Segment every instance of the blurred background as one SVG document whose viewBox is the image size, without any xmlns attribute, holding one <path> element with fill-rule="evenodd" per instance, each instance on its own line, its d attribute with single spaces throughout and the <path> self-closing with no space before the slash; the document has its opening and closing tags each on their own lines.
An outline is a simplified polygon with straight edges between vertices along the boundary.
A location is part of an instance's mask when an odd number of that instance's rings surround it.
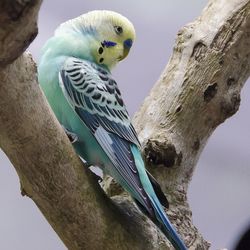
<svg viewBox="0 0 250 250">
<path fill-rule="evenodd" d="M 177 32 L 184 25 L 192 21 L 199 15 L 206 4 L 207 0 L 191 0 L 187 1 L 177 0 L 162 0 L 154 1 L 136 0 L 117 1 L 105 0 L 101 1 L 95 0 L 82 1 L 78 0 L 65 1 L 61 0 L 44 0 L 41 9 L 39 19 L 39 34 L 29 49 L 37 62 L 39 56 L 39 52 L 42 46 L 60 23 L 94 9 L 106 9 L 116 11 L 126 16 L 134 23 L 137 33 L 137 39 L 131 51 L 130 56 L 115 69 L 114 75 L 119 85 L 131 116 L 139 107 L 164 68 L 171 54 Z M 211 249 L 227 248 L 232 249 L 242 233 L 250 223 L 250 170 L 249 166 L 250 158 L 250 137 L 249 100 L 249 84 L 246 84 L 242 92 L 242 99 L 239 112 L 219 127 L 211 137 L 199 161 L 189 189 L 188 197 L 193 213 L 193 221 L 205 238 L 212 243 Z M 0 250 L 62 250 L 66 249 L 58 237 L 31 200 L 20 195 L 19 181 L 16 173 L 5 155 L 0 151 L 0 195 L 1 199 L 0 212 Z"/>
</svg>

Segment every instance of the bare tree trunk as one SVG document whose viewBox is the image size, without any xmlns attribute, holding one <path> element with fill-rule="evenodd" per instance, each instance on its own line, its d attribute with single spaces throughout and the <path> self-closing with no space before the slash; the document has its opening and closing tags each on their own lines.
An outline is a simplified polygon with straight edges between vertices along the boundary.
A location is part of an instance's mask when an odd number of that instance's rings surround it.
<svg viewBox="0 0 250 250">
<path fill-rule="evenodd" d="M 105 183 L 105 188 L 113 199 L 108 198 L 76 155 L 71 145 L 47 104 L 36 79 L 36 67 L 30 55 L 26 53 L 21 55 L 36 34 L 36 20 L 41 1 L 37 0 L 9 1 L 5 0 L 0 3 L 0 85 L 0 145 L 13 164 L 19 176 L 23 195 L 27 195 L 33 200 L 65 244 L 70 249 L 170 249 L 171 247 L 165 238 L 155 225 L 138 211 L 128 197 L 108 179 Z M 143 145 L 143 152 L 149 168 L 159 181 L 170 201 L 169 216 L 190 249 L 208 249 L 209 245 L 202 237 L 192 223 L 191 213 L 186 196 L 189 183 L 199 156 L 206 143 L 208 138 L 217 126 L 237 111 L 240 103 L 240 91 L 250 72 L 250 0 L 210 0 L 199 18 L 182 29 L 178 34 L 172 57 L 163 73 L 135 117 L 134 122 Z"/>
</svg>

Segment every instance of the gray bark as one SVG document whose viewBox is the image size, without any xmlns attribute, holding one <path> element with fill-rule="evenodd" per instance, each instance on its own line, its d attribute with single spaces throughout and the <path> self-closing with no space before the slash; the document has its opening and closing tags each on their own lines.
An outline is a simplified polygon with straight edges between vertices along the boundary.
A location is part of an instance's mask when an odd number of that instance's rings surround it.
<svg viewBox="0 0 250 250">
<path fill-rule="evenodd" d="M 1 1 L 0 6 L 0 85 L 0 145 L 15 167 L 20 179 L 22 194 L 27 195 L 33 200 L 65 244 L 70 249 L 167 249 L 171 247 L 160 231 L 137 210 L 126 194 L 109 178 L 104 183 L 105 189 L 112 198 L 108 198 L 87 169 L 83 165 L 75 153 L 68 139 L 47 104 L 36 79 L 36 67 L 30 55 L 26 53 L 22 54 L 37 32 L 36 23 L 40 1 L 19 1 Z M 198 159 L 209 137 L 216 127 L 237 111 L 240 103 L 240 91 L 250 72 L 250 0 L 210 0 L 207 6 L 196 20 L 182 29 L 178 34 L 171 59 L 158 81 L 135 116 L 134 123 L 142 143 L 145 160 L 150 170 L 160 183 L 170 202 L 170 208 L 167 213 L 190 249 L 208 249 L 209 245 L 202 237 L 193 224 L 190 210 L 187 200 L 187 189 Z"/>
</svg>

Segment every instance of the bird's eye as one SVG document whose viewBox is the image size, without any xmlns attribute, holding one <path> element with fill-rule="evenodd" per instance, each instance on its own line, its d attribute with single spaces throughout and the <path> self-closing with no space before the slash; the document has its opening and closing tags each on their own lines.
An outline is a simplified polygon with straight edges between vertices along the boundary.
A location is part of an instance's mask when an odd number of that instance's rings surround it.
<svg viewBox="0 0 250 250">
<path fill-rule="evenodd" d="M 120 26 L 114 26 L 115 31 L 119 36 L 122 32 L 123 34 L 123 28 Z"/>
</svg>

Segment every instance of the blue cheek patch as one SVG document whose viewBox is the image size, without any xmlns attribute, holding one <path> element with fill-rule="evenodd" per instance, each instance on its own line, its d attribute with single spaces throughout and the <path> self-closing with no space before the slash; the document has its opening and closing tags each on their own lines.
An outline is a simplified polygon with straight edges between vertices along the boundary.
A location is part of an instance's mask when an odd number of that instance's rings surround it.
<svg viewBox="0 0 250 250">
<path fill-rule="evenodd" d="M 128 48 L 129 50 L 131 48 L 133 43 L 132 39 L 128 39 L 124 41 L 124 47 Z"/>
<path fill-rule="evenodd" d="M 117 43 L 110 41 L 105 41 L 105 39 L 102 43 L 103 48 L 104 47 L 108 47 L 107 48 L 116 46 Z"/>
</svg>

